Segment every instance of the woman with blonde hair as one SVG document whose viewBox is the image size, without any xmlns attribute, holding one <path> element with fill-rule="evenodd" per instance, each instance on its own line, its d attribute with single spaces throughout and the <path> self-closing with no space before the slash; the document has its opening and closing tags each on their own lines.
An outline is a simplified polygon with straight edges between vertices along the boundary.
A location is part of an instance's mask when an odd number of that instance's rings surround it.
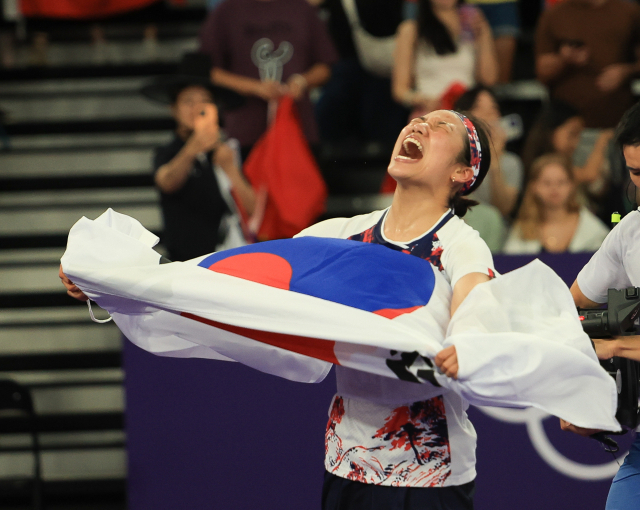
<svg viewBox="0 0 640 510">
<path fill-rule="evenodd" d="M 606 226 L 585 207 L 580 205 L 577 199 L 577 186 L 571 161 L 567 156 L 555 153 L 538 157 L 531 166 L 530 179 L 525 191 L 522 205 L 515 223 L 502 250 L 509 254 L 533 254 L 546 251 L 556 253 L 567 252 L 582 252 L 597 251 L 608 232 Z"/>
</svg>

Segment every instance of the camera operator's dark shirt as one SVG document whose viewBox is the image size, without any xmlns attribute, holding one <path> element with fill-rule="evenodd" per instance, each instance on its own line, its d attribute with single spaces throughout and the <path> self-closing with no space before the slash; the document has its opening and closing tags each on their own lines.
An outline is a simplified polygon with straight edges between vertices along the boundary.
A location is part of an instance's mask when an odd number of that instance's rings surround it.
<svg viewBox="0 0 640 510">
<path fill-rule="evenodd" d="M 161 193 L 161 204 L 164 222 L 164 231 L 161 239 L 168 251 L 168 258 L 174 261 L 185 261 L 215 251 L 217 245 L 225 239 L 219 239 L 219 228 L 222 217 L 229 210 L 222 196 L 211 163 L 212 153 L 208 153 L 206 164 L 195 158 L 190 176 L 180 190 L 171 194 Z M 154 157 L 154 173 L 163 165 L 171 161 L 183 147 L 185 142 L 177 137 L 170 144 L 156 149 Z"/>
</svg>

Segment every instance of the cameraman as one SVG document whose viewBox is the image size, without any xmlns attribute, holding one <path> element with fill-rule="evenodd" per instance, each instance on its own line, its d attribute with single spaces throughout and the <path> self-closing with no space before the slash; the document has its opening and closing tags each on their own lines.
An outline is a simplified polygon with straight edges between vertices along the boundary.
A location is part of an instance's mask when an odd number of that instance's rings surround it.
<svg viewBox="0 0 640 510">
<path fill-rule="evenodd" d="M 572 295 L 577 306 L 583 308 L 594 308 L 607 301 L 607 292 L 609 288 L 621 289 L 629 287 L 640 287 L 640 210 L 633 210 L 608 235 L 600 248 L 578 275 L 571 288 Z M 637 509 L 640 505 L 640 435 L 638 435 L 630 450 L 628 455 L 613 481 L 606 504 L 607 510 Z M 631 180 L 636 187 L 640 187 L 640 102 L 625 113 L 617 127 L 614 140 L 616 144 L 622 151 Z M 608 359 L 614 356 L 623 357 L 640 361 L 640 336 L 625 336 L 608 340 L 594 339 L 596 350 L 599 359 Z M 576 427 L 561 420 L 561 428 L 586 436 L 598 431 Z"/>
</svg>

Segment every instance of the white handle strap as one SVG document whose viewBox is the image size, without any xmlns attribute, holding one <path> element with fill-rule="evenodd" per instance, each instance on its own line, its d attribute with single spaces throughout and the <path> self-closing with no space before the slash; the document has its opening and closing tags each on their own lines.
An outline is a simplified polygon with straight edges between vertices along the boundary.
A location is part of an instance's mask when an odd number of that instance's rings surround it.
<svg viewBox="0 0 640 510">
<path fill-rule="evenodd" d="M 92 310 L 91 301 L 89 298 L 86 302 L 87 302 L 88 307 L 91 319 L 93 321 L 97 323 L 106 323 L 110 322 L 113 319 L 110 315 L 108 319 L 97 319 L 94 315 Z"/>
</svg>

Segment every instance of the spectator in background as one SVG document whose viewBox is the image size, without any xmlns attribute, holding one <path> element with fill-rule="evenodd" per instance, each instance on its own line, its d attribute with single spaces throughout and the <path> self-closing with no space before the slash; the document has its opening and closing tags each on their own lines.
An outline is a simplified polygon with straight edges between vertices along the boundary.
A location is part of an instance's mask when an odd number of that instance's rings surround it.
<svg viewBox="0 0 640 510">
<path fill-rule="evenodd" d="M 229 88 L 247 97 L 244 106 L 224 113 L 225 128 L 229 135 L 239 140 L 244 158 L 268 126 L 268 104 L 275 105 L 277 100 L 287 93 L 297 100 L 302 127 L 309 142 L 313 145 L 319 141 L 311 102 L 308 95 L 309 89 L 322 85 L 329 79 L 331 72 L 330 67 L 336 59 L 335 50 L 316 9 L 303 0 L 226 0 L 208 14 L 200 34 L 200 49 L 210 56 L 212 61 L 211 79 L 215 84 Z"/>
<path fill-rule="evenodd" d="M 413 110 L 412 117 L 423 115 L 440 107 L 442 97 L 455 83 L 470 89 L 477 83 L 487 86 L 495 85 L 498 77 L 498 67 L 491 30 L 483 14 L 475 7 L 462 5 L 456 0 L 419 0 L 417 19 L 404 21 L 399 27 L 392 81 L 392 92 L 396 100 Z"/>
<path fill-rule="evenodd" d="M 595 142 L 589 155 L 581 166 L 575 165 L 575 156 L 578 148 L 585 123 L 577 109 L 561 101 L 552 101 L 544 107 L 530 131 L 523 149 L 523 160 L 527 171 L 531 166 L 534 160 L 544 154 L 555 152 L 565 155 L 574 162 L 573 170 L 575 180 L 578 186 L 581 201 L 588 203 L 595 212 L 599 209 L 599 204 L 607 189 L 610 175 L 610 166 L 607 156 L 609 142 L 613 134 L 613 129 L 601 130 Z"/>
<path fill-rule="evenodd" d="M 538 79 L 549 87 L 552 98 L 560 99 L 574 106 L 584 119 L 587 128 L 613 128 L 626 110 L 633 104 L 630 82 L 631 77 L 640 70 L 636 52 L 640 43 L 640 7 L 636 3 L 622 0 L 567 0 L 542 13 L 536 32 L 536 71 Z"/>
<path fill-rule="evenodd" d="M 403 18 L 404 0 L 326 0 L 322 6 L 329 13 L 328 28 L 341 59 L 333 65 L 331 79 L 323 88 L 322 94 L 316 106 L 316 115 L 322 139 L 330 141 L 352 140 L 394 143 L 398 133 L 406 124 L 408 110 L 391 98 L 391 73 L 376 73 L 361 63 L 359 54 L 373 49 L 364 44 L 358 44 L 358 30 L 363 30 L 378 42 L 394 36 Z M 357 22 L 350 23 L 344 5 L 349 2 Z M 393 56 L 389 53 L 390 72 Z"/>
<path fill-rule="evenodd" d="M 560 253 L 565 252 L 593 252 L 597 250 L 608 233 L 608 228 L 585 207 L 579 205 L 576 194 L 576 183 L 570 159 L 561 154 L 547 154 L 535 160 L 531 168 L 530 178 L 525 190 L 523 202 L 514 225 L 509 234 L 503 250 L 506 254 L 534 254 L 542 252 Z"/>
<path fill-rule="evenodd" d="M 247 214 L 252 214 L 255 201 L 254 192 L 237 165 L 238 158 L 231 146 L 222 140 L 218 122 L 218 110 L 214 101 L 229 108 L 240 105 L 243 100 L 231 91 L 211 84 L 209 79 L 210 61 L 206 55 L 194 53 L 185 55 L 180 64 L 178 74 L 173 76 L 160 76 L 142 88 L 142 93 L 150 99 L 171 105 L 171 111 L 176 123 L 175 139 L 167 145 L 156 149 L 154 159 L 154 180 L 161 193 L 161 204 L 164 222 L 163 242 L 168 250 L 168 257 L 174 261 L 185 261 L 220 249 L 244 244 L 239 226 L 239 220 L 232 193 Z"/>
<path fill-rule="evenodd" d="M 477 86 L 463 94 L 455 104 L 455 109 L 459 111 L 468 111 L 487 124 L 491 132 L 493 144 L 492 149 L 492 165 L 488 174 L 489 185 L 477 191 L 472 198 L 482 204 L 490 204 L 497 208 L 506 219 L 513 210 L 524 181 L 524 169 L 521 159 L 515 154 L 505 150 L 507 140 L 505 130 L 500 126 L 501 112 L 496 98 L 491 90 L 483 86 Z"/>
<path fill-rule="evenodd" d="M 520 27 L 517 0 L 467 0 L 467 3 L 477 6 L 484 14 L 491 28 L 493 34 L 499 66 L 499 77 L 498 81 L 501 83 L 508 83 L 511 79 L 514 56 L 516 51 L 517 39 L 520 32 Z"/>
<path fill-rule="evenodd" d="M 602 129 L 609 129 L 615 126 L 623 114 L 633 103 L 630 81 L 640 70 L 637 50 L 640 43 L 640 7 L 637 3 L 623 0 L 564 0 L 544 12 L 539 21 L 536 34 L 536 73 L 539 80 L 548 86 L 552 98 L 561 100 L 575 107 L 584 121 L 586 128 L 583 132 L 573 162 L 579 167 L 584 167 L 598 140 Z M 612 172 L 613 182 L 619 185 L 625 174 L 621 163 L 616 160 Z M 602 199 L 609 201 L 609 196 Z"/>
</svg>

